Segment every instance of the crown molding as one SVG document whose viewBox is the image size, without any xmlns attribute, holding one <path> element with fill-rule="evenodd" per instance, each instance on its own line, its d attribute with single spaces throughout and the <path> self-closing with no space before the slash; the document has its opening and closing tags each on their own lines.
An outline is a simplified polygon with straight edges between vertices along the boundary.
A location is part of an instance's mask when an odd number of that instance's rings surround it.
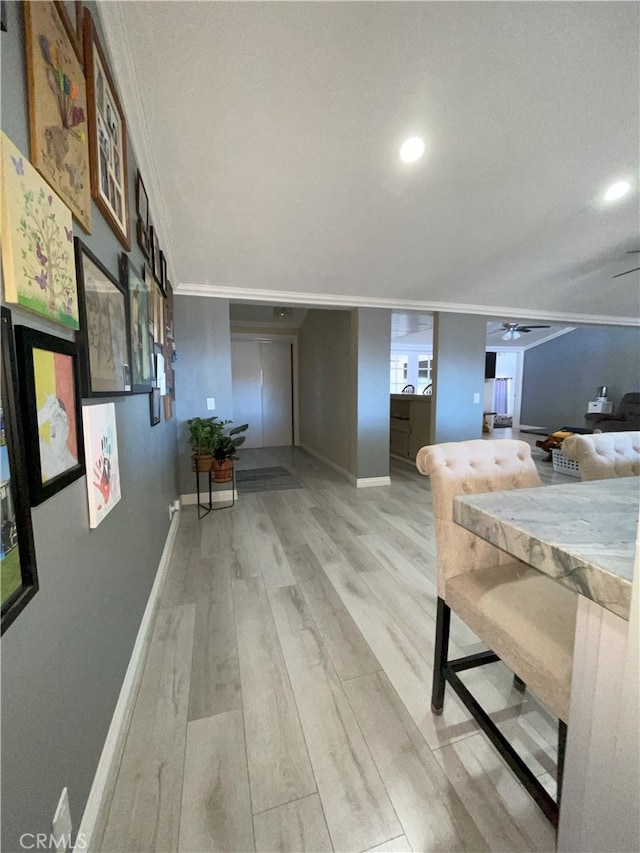
<svg viewBox="0 0 640 853">
<path fill-rule="evenodd" d="M 171 233 L 165 213 L 167 207 L 153 152 L 152 138 L 147 122 L 140 86 L 136 76 L 128 30 L 124 18 L 123 8 L 124 4 L 119 2 L 102 2 L 97 5 L 107 51 L 125 113 L 128 130 L 138 167 L 142 175 L 147 193 L 154 226 L 158 230 L 163 251 L 168 257 L 170 273 L 177 274 L 174 250 Z"/>
<path fill-rule="evenodd" d="M 363 307 L 368 307 L 392 310 L 406 310 L 430 313 L 437 312 L 473 314 L 491 317 L 504 315 L 526 317 L 566 324 L 640 326 L 640 317 L 632 318 L 610 315 L 589 315 L 541 310 L 534 307 L 524 307 L 436 302 L 425 300 L 408 300 L 395 297 L 376 297 L 361 295 L 325 294 L 296 291 L 273 290 L 193 283 L 180 283 L 174 290 L 174 296 L 195 296 L 228 299 L 237 302 L 243 301 L 349 309 Z"/>
</svg>

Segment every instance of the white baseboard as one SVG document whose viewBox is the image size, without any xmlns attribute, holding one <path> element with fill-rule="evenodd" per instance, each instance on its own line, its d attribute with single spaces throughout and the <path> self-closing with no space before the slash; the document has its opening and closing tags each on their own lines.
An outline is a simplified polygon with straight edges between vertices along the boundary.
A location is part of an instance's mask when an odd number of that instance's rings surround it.
<svg viewBox="0 0 640 853">
<path fill-rule="evenodd" d="M 142 619 L 108 732 L 105 741 L 76 839 L 76 849 L 80 851 L 95 850 L 100 842 L 108 814 L 104 808 L 110 804 L 111 796 L 115 783 L 138 690 L 164 583 L 175 543 L 181 512 L 175 511 L 173 516 L 153 584 Z"/>
<path fill-rule="evenodd" d="M 370 487 L 389 486 L 391 485 L 391 479 L 389 475 L 381 477 L 359 478 L 355 479 L 355 484 L 356 488 Z"/>
<path fill-rule="evenodd" d="M 227 489 L 225 490 L 220 490 L 212 491 L 212 502 L 231 502 L 233 499 L 233 489 Z M 185 494 L 181 495 L 181 502 L 183 506 L 194 505 L 198 504 L 197 493 L 192 494 Z M 201 503 L 206 503 L 206 497 L 204 493 L 201 493 L 200 498 Z M 236 488 L 235 499 L 238 500 L 238 493 Z"/>
</svg>

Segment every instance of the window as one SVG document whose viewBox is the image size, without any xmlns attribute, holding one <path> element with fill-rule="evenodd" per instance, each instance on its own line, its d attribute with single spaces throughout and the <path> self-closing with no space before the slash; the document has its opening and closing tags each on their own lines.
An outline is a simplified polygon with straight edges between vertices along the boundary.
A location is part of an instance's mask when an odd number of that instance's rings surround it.
<svg viewBox="0 0 640 853">
<path fill-rule="evenodd" d="M 430 385 L 432 381 L 432 355 L 418 355 L 418 378 L 417 393 L 423 393 L 426 387 Z"/>
<path fill-rule="evenodd" d="M 408 382 L 408 355 L 392 353 L 390 364 L 390 393 L 401 393 L 403 388 Z"/>
</svg>

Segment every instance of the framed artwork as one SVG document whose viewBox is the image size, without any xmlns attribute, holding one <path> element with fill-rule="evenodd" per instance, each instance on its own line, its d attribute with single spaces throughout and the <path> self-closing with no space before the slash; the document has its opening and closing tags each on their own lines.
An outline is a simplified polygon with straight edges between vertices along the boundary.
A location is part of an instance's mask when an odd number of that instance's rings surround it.
<svg viewBox="0 0 640 853">
<path fill-rule="evenodd" d="M 164 310 L 165 340 L 173 342 L 174 338 L 173 323 L 173 291 L 171 283 L 167 281 L 166 296 Z"/>
<path fill-rule="evenodd" d="M 148 196 L 142 178 L 138 169 L 136 180 L 136 201 L 137 223 L 137 241 L 147 261 L 151 259 L 151 245 L 149 229 L 150 225 Z"/>
<path fill-rule="evenodd" d="M 167 392 L 167 381 L 165 369 L 165 361 L 161 346 L 157 344 L 155 346 L 155 358 L 156 380 L 156 384 L 160 391 L 161 396 L 165 396 Z"/>
<path fill-rule="evenodd" d="M 92 196 L 110 226 L 126 250 L 130 249 L 129 217 L 128 212 L 128 182 L 126 125 L 124 115 L 110 70 L 89 10 L 85 8 L 83 37 L 87 80 L 87 95 L 89 126 L 89 143 L 91 158 L 91 188 Z"/>
<path fill-rule="evenodd" d="M 67 30 L 77 56 L 81 63 L 84 63 L 83 50 L 83 5 L 81 0 L 55 0 L 55 4 Z"/>
<path fill-rule="evenodd" d="M 153 388 L 149 396 L 150 402 L 150 423 L 152 427 L 161 422 L 161 396 L 159 388 Z"/>
<path fill-rule="evenodd" d="M 161 262 L 160 258 L 161 254 L 157 232 L 154 226 L 150 225 L 149 231 L 150 235 L 151 251 L 151 271 L 154 278 L 159 282 L 161 273 Z"/>
<path fill-rule="evenodd" d="M 150 296 L 147 282 L 131 263 L 127 255 L 122 252 L 120 264 L 121 283 L 124 290 L 128 291 L 131 363 L 131 390 L 135 393 L 149 393 L 152 386 L 152 358 L 153 348 L 150 344 L 148 325 L 150 305 Z"/>
<path fill-rule="evenodd" d="M 164 406 L 164 420 L 170 420 L 172 416 L 173 412 L 172 407 L 172 398 L 167 394 L 162 398 Z"/>
<path fill-rule="evenodd" d="M 1 317 L 2 372 L 0 395 L 0 516 L 1 520 L 0 565 L 1 631 L 5 631 L 38 590 L 36 559 L 28 492 L 27 471 L 19 397 L 12 325 L 10 311 L 2 306 Z"/>
<path fill-rule="evenodd" d="M 167 269 L 166 256 L 162 250 L 160 250 L 160 273 L 159 280 L 160 288 L 165 298 L 167 294 L 167 285 L 168 281 L 167 274 Z"/>
<path fill-rule="evenodd" d="M 31 505 L 38 505 L 83 475 L 85 471 L 82 437 L 81 404 L 77 348 L 76 344 L 25 326 L 17 326 L 15 331 L 19 364 L 20 392 L 23 419 L 25 452 L 28 459 L 28 477 Z"/>
<path fill-rule="evenodd" d="M 84 435 L 85 454 L 87 469 L 87 486 L 90 528 L 95 529 L 111 511 L 121 498 L 115 407 L 114 402 L 104 404 L 83 406 L 82 412 Z"/>
<path fill-rule="evenodd" d="M 91 209 L 90 168 L 87 125 L 87 100 L 85 76 L 79 54 L 79 43 L 63 3 L 55 3 L 51 0 L 24 3 L 30 134 L 30 150 L 32 163 L 68 207 L 80 225 L 89 234 L 91 230 Z"/>
<path fill-rule="evenodd" d="M 76 238 L 76 261 L 80 307 L 82 322 L 78 338 L 80 349 L 80 377 L 83 397 L 103 396 L 130 393 L 131 387 L 128 329 L 127 322 L 128 298 L 124 287 L 80 240 Z"/>
<path fill-rule="evenodd" d="M 151 292 L 151 312 L 153 336 L 154 342 L 160 344 L 164 343 L 164 298 L 155 279 L 149 276 L 147 279 Z"/>
<path fill-rule="evenodd" d="M 41 315 L 70 329 L 79 329 L 79 316 L 71 212 L 5 134 L 1 132 L 2 159 L 1 163 L 2 179 L 2 256 L 5 300 Z"/>
</svg>

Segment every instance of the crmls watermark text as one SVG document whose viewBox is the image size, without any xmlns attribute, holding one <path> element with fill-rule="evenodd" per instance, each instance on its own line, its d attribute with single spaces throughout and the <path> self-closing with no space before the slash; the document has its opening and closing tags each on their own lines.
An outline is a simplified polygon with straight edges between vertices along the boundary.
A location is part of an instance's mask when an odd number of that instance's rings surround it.
<svg viewBox="0 0 640 853">
<path fill-rule="evenodd" d="M 70 834 L 61 834 L 57 836 L 53 834 L 39 833 L 23 833 L 19 838 L 20 847 L 25 850 L 65 851 L 71 847 L 72 839 Z M 76 839 L 74 850 L 79 851 L 87 850 L 88 845 L 84 834 L 80 833 Z"/>
</svg>

